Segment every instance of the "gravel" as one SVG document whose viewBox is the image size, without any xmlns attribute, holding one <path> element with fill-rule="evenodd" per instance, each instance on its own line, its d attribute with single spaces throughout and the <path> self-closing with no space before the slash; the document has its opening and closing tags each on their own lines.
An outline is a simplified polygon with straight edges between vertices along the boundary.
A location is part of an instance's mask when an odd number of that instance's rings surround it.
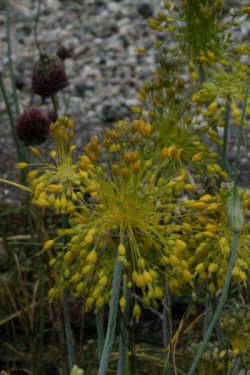
<svg viewBox="0 0 250 375">
<path fill-rule="evenodd" d="M 144 81 L 151 76 L 155 68 L 155 56 L 153 47 L 157 37 L 147 24 L 146 18 L 154 15 L 158 8 L 160 0 L 120 0 L 115 1 L 105 0 L 61 0 L 42 0 L 39 21 L 37 29 L 38 41 L 42 51 L 55 55 L 60 48 L 69 51 L 71 56 L 65 60 L 65 67 L 69 80 L 69 86 L 59 95 L 60 105 L 60 112 L 72 115 L 76 124 L 77 146 L 83 147 L 89 136 L 118 120 L 124 118 L 130 118 L 131 114 L 130 107 L 139 103 L 137 96 L 138 90 Z M 12 57 L 15 76 L 15 85 L 20 107 L 20 113 L 31 105 L 40 106 L 47 110 L 50 106 L 49 101 L 42 103 L 40 97 L 31 95 L 31 73 L 32 67 L 39 55 L 34 36 L 35 22 L 38 10 L 38 1 L 26 0 L 10 1 Z M 1 154 L 0 177 L 14 180 L 18 182 L 19 175 L 15 170 L 14 164 L 17 160 L 11 129 L 3 100 L 0 100 L 0 114 L 2 125 L 0 129 L 0 140 Z M 0 57 L 0 68 L 3 75 L 4 84 L 14 114 L 14 108 L 7 54 L 6 29 L 4 7 L 0 5 L 0 47 L 3 52 Z M 5 202 L 13 199 L 13 190 L 7 185 L 0 184 L 0 198 L 4 198 Z M 136 47 L 146 47 L 150 50 L 142 56 L 136 52 Z"/>
<path fill-rule="evenodd" d="M 153 17 L 160 8 L 161 0 L 40 0 L 41 5 L 39 20 L 37 27 L 37 38 L 41 50 L 51 54 L 56 54 L 59 49 L 67 52 L 71 55 L 64 62 L 69 81 L 68 87 L 59 94 L 60 112 L 69 114 L 74 118 L 76 125 L 76 143 L 81 151 L 89 136 L 110 125 L 117 120 L 131 117 L 130 107 L 139 104 L 137 96 L 139 89 L 144 82 L 151 77 L 155 69 L 155 54 L 153 46 L 157 39 L 157 33 L 151 30 L 146 21 L 146 17 Z M 39 55 L 34 36 L 35 22 L 38 12 L 38 0 L 10 0 L 12 58 L 15 75 L 15 85 L 19 102 L 20 112 L 32 105 L 40 106 L 46 110 L 51 106 L 50 102 L 41 103 L 41 99 L 37 96 L 32 96 L 31 89 L 31 70 Z M 19 182 L 20 177 L 14 166 L 17 160 L 16 151 L 13 141 L 12 133 L 4 103 L 0 95 L 0 116 L 1 120 L 0 135 L 1 160 L 0 167 L 0 178 L 10 179 Z M 4 13 L 3 0 L 0 1 L 0 70 L 3 76 L 4 83 L 13 113 L 15 113 L 8 65 L 6 35 L 6 17 Z M 0 184 L 0 198 L 9 203 L 17 196 L 18 191 L 11 189 L 7 184 Z M 236 38 L 250 36 L 250 23 L 236 31 Z M 147 47 L 147 54 L 138 54 L 135 50 L 139 47 Z M 244 169 L 246 175 L 245 180 L 249 181 L 249 174 L 248 169 Z"/>
</svg>

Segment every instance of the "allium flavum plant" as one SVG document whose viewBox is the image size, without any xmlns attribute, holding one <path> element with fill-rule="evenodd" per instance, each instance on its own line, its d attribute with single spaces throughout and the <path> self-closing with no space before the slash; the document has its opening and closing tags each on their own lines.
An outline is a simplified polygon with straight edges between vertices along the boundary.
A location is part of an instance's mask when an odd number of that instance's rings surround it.
<svg viewBox="0 0 250 375">
<path fill-rule="evenodd" d="M 50 210 L 62 217 L 62 228 L 56 228 L 56 234 L 44 243 L 42 251 L 50 254 L 50 266 L 55 270 L 54 285 L 47 293 L 51 302 L 63 299 L 70 369 L 76 370 L 67 303 L 69 295 L 81 301 L 84 315 L 95 313 L 98 333 L 99 366 L 98 375 L 106 375 L 118 323 L 120 328 L 118 375 L 133 373 L 133 359 L 141 357 L 134 344 L 134 337 L 130 340 L 130 327 L 143 320 L 146 310 L 159 314 L 162 320 L 163 350 L 149 358 L 162 374 L 228 374 L 249 368 L 249 287 L 250 249 L 249 196 L 248 190 L 238 187 L 242 133 L 248 127 L 249 105 L 249 47 L 245 42 L 238 46 L 233 39 L 233 30 L 250 15 L 249 6 L 228 13 L 220 0 L 183 0 L 177 2 L 165 1 L 163 11 L 148 21 L 151 27 L 161 34 L 161 41 L 157 43 L 157 67 L 154 75 L 139 91 L 140 106 L 131 108 L 134 116 L 130 121 L 121 120 L 91 138 L 77 158 L 74 142 L 74 120 L 67 116 L 57 116 L 57 110 L 49 130 L 54 145 L 46 157 L 33 145 L 41 143 L 33 140 L 34 123 L 30 124 L 28 136 L 23 136 L 21 119 L 17 127 L 19 138 L 31 147 L 32 162 L 19 162 L 18 167 L 27 170 L 27 182 L 33 204 L 45 211 Z M 51 97 L 55 106 L 55 94 L 67 85 L 66 73 L 56 59 L 42 55 L 33 72 L 33 91 L 43 98 Z M 203 333 L 192 331 L 192 339 L 198 343 L 190 346 L 190 338 L 185 335 L 185 325 L 192 316 L 192 308 L 198 304 L 204 307 L 204 313 L 196 315 L 187 332 L 203 319 Z M 229 146 L 228 129 L 235 126 L 238 132 L 235 160 L 232 166 L 227 157 Z M 189 302 L 181 321 L 176 324 L 172 309 L 172 300 Z M 174 43 L 165 46 L 164 33 L 172 34 Z M 102 317 L 109 310 L 105 337 Z M 36 124 L 40 126 L 41 115 L 36 112 L 32 118 L 37 116 Z M 230 301 L 232 313 L 223 305 Z M 182 363 L 180 353 L 184 353 L 186 363 Z M 29 123 L 26 112 L 23 123 Z M 188 348 L 196 354 L 193 359 Z M 233 331 L 242 324 L 237 334 Z M 85 363 L 79 358 L 80 368 Z"/>
</svg>

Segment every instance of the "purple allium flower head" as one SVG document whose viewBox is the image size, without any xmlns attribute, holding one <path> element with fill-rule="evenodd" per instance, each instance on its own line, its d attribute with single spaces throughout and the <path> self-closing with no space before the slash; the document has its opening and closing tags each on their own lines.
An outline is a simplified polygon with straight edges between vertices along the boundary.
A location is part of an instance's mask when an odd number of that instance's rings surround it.
<svg viewBox="0 0 250 375">
<path fill-rule="evenodd" d="M 21 141 L 25 143 L 25 145 L 30 145 L 34 144 L 37 145 L 42 143 L 49 137 L 50 133 L 50 121 L 47 116 L 46 116 L 37 108 L 31 108 L 26 110 L 18 117 L 17 122 L 16 130 L 17 136 Z"/>
<path fill-rule="evenodd" d="M 50 97 L 54 95 L 59 91 L 63 90 L 67 85 L 67 78 L 66 73 L 64 67 L 60 61 L 57 57 L 50 56 L 46 54 L 41 54 L 39 61 L 35 65 L 33 69 L 32 76 L 32 88 L 33 92 L 39 95 L 43 98 Z"/>
</svg>

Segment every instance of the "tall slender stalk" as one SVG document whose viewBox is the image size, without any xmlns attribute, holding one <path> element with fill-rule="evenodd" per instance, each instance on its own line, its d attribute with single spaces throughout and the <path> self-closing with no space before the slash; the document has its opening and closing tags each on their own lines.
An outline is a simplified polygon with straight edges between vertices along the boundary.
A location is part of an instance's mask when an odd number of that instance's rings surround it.
<svg viewBox="0 0 250 375">
<path fill-rule="evenodd" d="M 38 39 L 38 27 L 41 11 L 41 0 L 38 0 L 38 4 L 37 11 L 35 19 L 34 28 L 34 39 L 36 47 L 40 55 L 41 55 L 41 50 L 40 45 Z"/>
<path fill-rule="evenodd" d="M 56 95 L 52 95 L 51 99 L 52 101 L 53 108 L 55 117 L 57 120 L 58 116 L 58 103 Z"/>
<path fill-rule="evenodd" d="M 225 120 L 223 139 L 222 152 L 222 166 L 225 171 L 230 175 L 231 174 L 231 170 L 227 157 L 228 136 L 229 123 L 230 115 L 230 105 L 227 101 L 226 105 Z"/>
<path fill-rule="evenodd" d="M 104 338 L 103 321 L 103 309 L 101 309 L 97 311 L 96 316 L 97 335 L 98 339 L 98 347 L 99 361 L 101 360 L 101 356 L 103 351 L 104 342 Z"/>
<path fill-rule="evenodd" d="M 203 327 L 203 337 L 205 337 L 209 324 L 210 316 L 210 300 L 211 302 L 210 294 L 208 292 L 206 293 L 205 306 L 204 320 Z"/>
<path fill-rule="evenodd" d="M 75 363 L 74 355 L 73 342 L 70 319 L 69 302 L 69 292 L 66 290 L 64 290 L 63 295 L 63 300 L 64 318 L 65 332 L 66 336 L 67 348 L 68 356 L 69 370 L 71 371 Z M 63 228 L 65 229 L 67 227 L 68 219 L 66 214 L 63 214 L 62 217 Z M 66 244 L 67 240 L 66 236 L 65 238 L 64 236 L 64 244 Z"/>
<path fill-rule="evenodd" d="M 168 286 L 168 281 L 166 278 L 165 282 L 163 308 L 163 342 L 164 348 L 167 348 L 168 344 L 169 345 L 171 338 L 171 305 L 170 294 Z"/>
<path fill-rule="evenodd" d="M 10 5 L 9 0 L 5 0 L 5 8 L 6 28 L 7 49 L 8 63 L 10 73 L 11 81 L 13 96 L 15 107 L 17 117 L 20 113 L 19 108 L 19 102 L 16 90 L 15 80 L 15 76 L 13 67 L 12 56 L 11 32 L 11 24 L 10 9 Z"/>
<path fill-rule="evenodd" d="M 69 292 L 66 290 L 64 290 L 63 295 L 63 299 L 64 317 L 64 321 L 67 345 L 68 357 L 69 366 L 70 372 L 73 367 L 75 363 L 74 356 L 73 343 L 73 339 L 72 335 L 70 319 L 69 304 Z"/>
<path fill-rule="evenodd" d="M 128 374 L 128 358 L 127 353 L 129 337 L 128 334 L 128 327 L 130 314 L 131 296 L 131 288 L 127 286 L 126 279 L 125 282 L 125 292 L 126 306 L 123 314 L 120 328 L 119 349 L 119 355 L 118 366 L 117 375 L 123 375 Z"/>
<path fill-rule="evenodd" d="M 5 87 L 2 76 L 1 72 L 0 74 L 0 91 L 2 94 L 3 99 L 5 104 L 6 111 L 8 115 L 9 120 L 11 127 L 12 135 L 17 152 L 18 159 L 19 161 L 23 161 L 23 151 L 24 151 L 20 143 L 17 138 L 15 128 L 15 123 L 12 112 L 9 100 L 6 92 Z"/>
<path fill-rule="evenodd" d="M 247 84 L 244 100 L 243 104 L 241 120 L 239 131 L 237 146 L 235 163 L 234 172 L 234 190 L 236 189 L 238 182 L 238 178 L 240 166 L 240 148 L 242 140 L 243 132 L 244 121 L 246 112 L 247 103 L 247 99 L 249 94 L 250 82 L 250 75 L 249 73 Z"/>
<path fill-rule="evenodd" d="M 112 349 L 114 340 L 117 317 L 118 306 L 120 289 L 120 283 L 123 265 L 117 258 L 116 260 L 112 286 L 112 290 L 110 306 L 109 314 L 107 331 L 104 346 L 100 363 L 98 373 L 98 375 L 106 375 L 107 370 L 109 361 L 109 356 Z"/>
</svg>

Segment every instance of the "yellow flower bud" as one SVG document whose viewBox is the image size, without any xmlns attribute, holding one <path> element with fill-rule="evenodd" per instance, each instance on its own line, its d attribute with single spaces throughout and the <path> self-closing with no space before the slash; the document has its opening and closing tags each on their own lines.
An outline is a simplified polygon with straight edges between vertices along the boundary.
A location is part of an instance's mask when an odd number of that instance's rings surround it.
<svg viewBox="0 0 250 375">
<path fill-rule="evenodd" d="M 136 321 L 137 323 L 139 319 L 141 314 L 141 307 L 137 304 L 135 304 L 133 308 L 133 316 L 135 317 Z"/>
<path fill-rule="evenodd" d="M 56 198 L 54 205 L 56 209 L 60 209 L 61 207 L 61 202 L 59 198 Z"/>
<path fill-rule="evenodd" d="M 195 271 L 198 273 L 200 273 L 204 271 L 205 267 L 204 263 L 200 263 L 195 267 Z"/>
<path fill-rule="evenodd" d="M 170 262 L 168 257 L 166 256 L 162 256 L 160 260 L 161 264 L 164 265 L 168 265 Z"/>
<path fill-rule="evenodd" d="M 81 295 L 85 292 L 86 288 L 86 282 L 83 281 L 79 283 L 76 285 L 76 292 L 79 297 Z"/>
<path fill-rule="evenodd" d="M 152 283 L 152 278 L 149 272 L 148 271 L 144 271 L 142 275 L 144 285 L 148 285 Z"/>
<path fill-rule="evenodd" d="M 206 225 L 206 230 L 210 232 L 216 232 L 218 230 L 218 226 L 216 225 Z"/>
<path fill-rule="evenodd" d="M 180 157 L 181 151 L 181 149 L 176 148 L 178 147 L 172 146 L 170 147 L 169 148 L 169 155 L 172 160 L 175 160 Z"/>
<path fill-rule="evenodd" d="M 213 52 L 209 51 L 207 54 L 207 55 L 209 59 L 209 60 L 214 61 L 215 61 L 215 54 Z"/>
<path fill-rule="evenodd" d="M 67 251 L 64 256 L 63 259 L 65 265 L 68 266 L 71 264 L 74 258 L 74 256 L 72 252 L 71 251 Z"/>
<path fill-rule="evenodd" d="M 39 199 L 35 201 L 35 204 L 40 207 L 47 207 L 49 206 L 49 202 L 45 199 L 39 198 Z"/>
<path fill-rule="evenodd" d="M 96 301 L 96 306 L 98 309 L 102 309 L 105 303 L 105 301 L 103 297 L 99 297 Z"/>
<path fill-rule="evenodd" d="M 123 295 L 123 297 L 121 297 L 119 303 L 122 310 L 123 311 L 126 306 L 126 299 Z"/>
<path fill-rule="evenodd" d="M 240 281 L 245 282 L 247 281 L 247 275 L 244 271 L 240 271 L 239 273 L 239 277 Z"/>
<path fill-rule="evenodd" d="M 163 297 L 164 293 L 162 289 L 158 286 L 157 286 L 154 288 L 154 292 L 155 298 L 160 299 Z"/>
<path fill-rule="evenodd" d="M 213 197 L 211 195 L 207 194 L 205 195 L 204 195 L 199 199 L 201 202 L 210 203 L 213 199 Z"/>
<path fill-rule="evenodd" d="M 216 233 L 209 231 L 206 231 L 202 232 L 202 233 L 205 238 L 210 238 L 210 239 L 215 237 L 216 235 Z"/>
<path fill-rule="evenodd" d="M 192 282 L 192 274 L 189 272 L 191 271 L 185 270 L 183 272 L 183 277 L 185 281 L 189 283 Z"/>
<path fill-rule="evenodd" d="M 205 209 L 206 207 L 206 203 L 201 201 L 202 202 L 194 202 L 188 206 L 196 210 L 199 210 L 200 211 Z"/>
<path fill-rule="evenodd" d="M 26 166 L 27 168 L 29 164 L 24 162 L 21 162 L 16 164 L 16 168 L 21 170 L 26 168 Z"/>
<path fill-rule="evenodd" d="M 208 58 L 205 56 L 199 56 L 198 59 L 202 64 L 208 62 Z"/>
<path fill-rule="evenodd" d="M 167 148 L 163 148 L 161 151 L 161 156 L 164 161 L 168 156 L 169 158 L 169 149 Z"/>
<path fill-rule="evenodd" d="M 210 211 L 214 211 L 218 209 L 219 207 L 219 205 L 218 204 L 214 202 L 215 203 L 210 203 L 212 204 L 208 205 L 207 210 Z"/>
<path fill-rule="evenodd" d="M 46 250 L 50 249 L 53 245 L 55 241 L 56 240 L 49 240 L 45 242 L 43 246 L 43 249 Z"/>
<path fill-rule="evenodd" d="M 56 299 L 60 298 L 60 290 L 57 288 L 51 288 L 48 293 L 49 300 L 50 299 Z"/>
<path fill-rule="evenodd" d="M 178 250 L 183 251 L 187 248 L 187 244 L 183 241 L 179 239 L 177 239 L 175 245 L 178 249 Z"/>
<path fill-rule="evenodd" d="M 62 188 L 61 185 L 54 184 L 50 184 L 47 189 L 49 193 L 50 192 L 52 193 L 56 192 L 59 192 L 61 189 Z"/>
<path fill-rule="evenodd" d="M 98 283 L 101 287 L 105 287 L 108 283 L 108 277 L 106 276 L 104 276 L 100 279 L 99 279 Z"/>
<path fill-rule="evenodd" d="M 97 254 L 95 250 L 92 250 L 87 256 L 86 261 L 89 263 L 95 264 L 97 260 Z"/>
<path fill-rule="evenodd" d="M 54 204 L 56 199 L 54 194 L 51 194 L 48 199 L 49 204 L 52 205 Z"/>
<path fill-rule="evenodd" d="M 184 189 L 188 191 L 189 192 L 193 192 L 197 189 L 196 188 L 194 185 L 190 184 L 186 184 L 184 187 Z"/>
<path fill-rule="evenodd" d="M 179 265 L 180 263 L 179 259 L 174 255 L 172 255 L 174 254 L 170 255 L 169 261 L 170 259 L 170 264 L 174 267 Z"/>
<path fill-rule="evenodd" d="M 92 243 L 93 241 L 93 236 L 89 234 L 87 234 L 84 239 L 85 243 L 88 244 Z"/>
<path fill-rule="evenodd" d="M 121 243 L 118 247 L 118 252 L 120 256 L 125 256 L 126 252 L 125 246 L 122 244 Z"/>
<path fill-rule="evenodd" d="M 234 266 L 234 267 L 231 274 L 233 277 L 239 277 L 240 273 L 241 270 L 240 270 L 238 266 Z"/>
<path fill-rule="evenodd" d="M 144 268 L 145 266 L 145 262 L 143 258 L 139 258 L 137 261 L 137 263 L 140 268 Z"/>
<path fill-rule="evenodd" d="M 214 295 L 214 294 L 216 290 L 215 286 L 213 282 L 209 283 L 209 284 L 207 288 L 210 294 Z"/>
<path fill-rule="evenodd" d="M 211 273 L 216 273 L 217 272 L 219 267 L 218 264 L 214 263 L 211 263 L 208 268 L 208 272 Z"/>
</svg>

